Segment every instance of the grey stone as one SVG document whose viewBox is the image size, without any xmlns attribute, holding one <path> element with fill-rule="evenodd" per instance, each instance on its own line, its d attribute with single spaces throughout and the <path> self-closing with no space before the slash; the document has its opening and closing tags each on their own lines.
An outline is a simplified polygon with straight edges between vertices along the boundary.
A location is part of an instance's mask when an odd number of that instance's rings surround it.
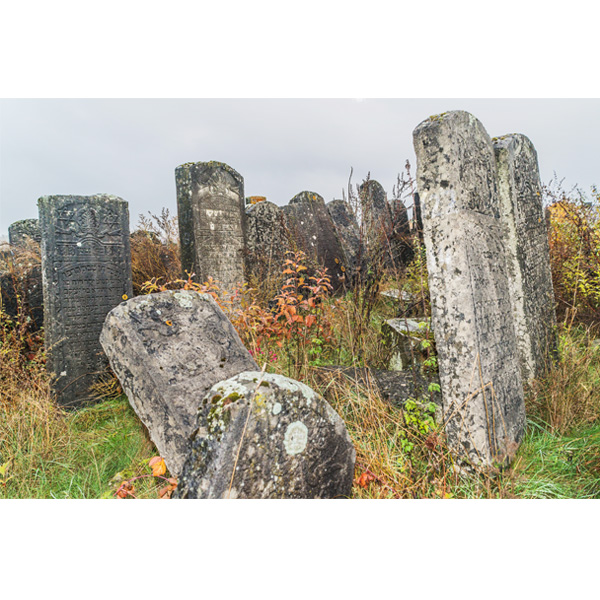
<svg viewBox="0 0 600 600">
<path fill-rule="evenodd" d="M 391 356 L 388 368 L 394 371 L 400 371 L 416 367 L 424 362 L 428 355 L 427 350 L 422 347 L 422 343 L 430 331 L 429 325 L 426 320 L 417 321 L 410 319 L 403 319 L 397 318 L 385 321 L 382 326 L 382 333 L 386 342 L 391 352 Z"/>
<path fill-rule="evenodd" d="M 200 402 L 211 386 L 242 371 L 258 367 L 243 345 L 235 329 L 211 296 L 193 291 L 180 290 L 164 292 L 137 297 L 121 304 L 108 314 L 101 335 L 101 343 L 133 409 L 147 428 L 151 438 L 173 475 L 178 476 L 190 447 L 190 437 L 196 426 L 196 416 Z"/>
<path fill-rule="evenodd" d="M 41 241 L 41 233 L 38 219 L 26 219 L 15 222 L 9 226 L 8 230 L 9 238 L 9 242 L 11 246 L 20 246 L 26 243 L 27 237 L 38 243 Z"/>
<path fill-rule="evenodd" d="M 353 278 L 358 270 L 363 270 L 366 266 L 364 251 L 361 241 L 360 229 L 355 216 L 349 204 L 343 200 L 336 199 L 326 204 L 327 209 L 335 226 L 341 244 L 346 258 L 346 265 L 350 274 L 349 278 Z"/>
<path fill-rule="evenodd" d="M 175 169 L 182 270 L 196 274 L 195 280 L 202 283 L 211 277 L 218 282 L 223 290 L 230 292 L 244 283 L 244 245 L 245 213 L 244 182 L 241 175 L 224 163 L 212 161 L 208 162 L 187 163 L 179 166 Z"/>
<path fill-rule="evenodd" d="M 29 331 L 38 331 L 43 325 L 43 297 L 42 272 L 40 264 L 25 264 L 18 259 L 11 263 L 11 268 L 5 271 L 0 272 L 0 282 L 1 304 L 2 308 L 11 318 L 17 319 L 21 310 L 29 322 L 28 327 Z"/>
<path fill-rule="evenodd" d="M 548 233 L 542 200 L 542 193 L 536 149 L 528 138 L 520 134 L 512 134 L 494 140 L 497 165 L 499 198 L 507 234 L 506 250 L 508 271 L 517 338 L 520 355 L 522 376 L 524 381 L 542 376 L 557 354 L 557 338 L 555 304 L 550 265 Z"/>
<path fill-rule="evenodd" d="M 264 200 L 250 205 L 246 209 L 247 226 L 246 241 L 246 267 L 248 277 L 263 282 L 267 277 L 281 276 L 284 262 L 289 246 L 283 211 L 280 207 L 270 202 Z"/>
<path fill-rule="evenodd" d="M 428 118 L 416 128 L 413 135 L 416 154 L 418 191 L 423 205 L 423 219 L 433 323 L 437 350 L 448 443 L 457 457 L 486 468 L 496 464 L 505 464 L 513 457 L 524 434 L 525 418 L 523 392 L 505 252 L 505 240 L 500 203 L 496 187 L 496 169 L 493 145 L 481 123 L 469 113 L 456 111 Z"/>
<path fill-rule="evenodd" d="M 174 497 L 187 498 L 339 498 L 350 496 L 354 473 L 355 451 L 342 420 L 326 401 L 306 385 L 280 375 L 251 371 L 245 372 L 213 386 L 204 399 L 198 417 L 198 427 Z"/>
<path fill-rule="evenodd" d="M 96 195 L 92 196 L 46 196 L 39 199 L 38 204 L 42 236 L 41 247 L 43 284 L 45 341 L 48 357 L 47 366 L 54 377 L 53 385 L 57 401 L 66 408 L 80 406 L 95 399 L 89 389 L 105 371 L 107 362 L 100 345 L 99 336 L 107 313 L 124 299 L 132 295 L 131 260 L 129 237 L 129 218 L 127 202 L 115 196 Z"/>
<path fill-rule="evenodd" d="M 346 271 L 346 258 L 334 224 L 321 196 L 313 192 L 305 191 L 296 195 L 283 209 L 286 219 L 286 225 L 290 233 L 292 247 L 305 252 L 309 260 L 315 263 L 326 267 L 334 290 L 340 289 L 347 282 Z"/>
<path fill-rule="evenodd" d="M 319 381 L 326 386 L 330 385 L 332 378 L 342 376 L 354 384 L 357 384 L 367 389 L 375 388 L 380 395 L 382 399 L 399 407 L 403 407 L 407 400 L 411 399 L 423 401 L 432 401 L 439 407 L 437 413 L 439 419 L 441 419 L 442 396 L 441 392 L 429 389 L 431 383 L 439 385 L 438 373 L 427 371 L 424 374 L 422 369 L 412 369 L 401 371 L 385 370 L 366 367 L 327 366 L 315 369 Z"/>
</svg>

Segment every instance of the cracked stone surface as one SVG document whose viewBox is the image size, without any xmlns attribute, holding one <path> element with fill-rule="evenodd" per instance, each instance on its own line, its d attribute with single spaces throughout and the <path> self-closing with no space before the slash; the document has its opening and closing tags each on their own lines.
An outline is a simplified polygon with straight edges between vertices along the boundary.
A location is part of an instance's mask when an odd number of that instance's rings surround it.
<svg viewBox="0 0 600 600">
<path fill-rule="evenodd" d="M 140 296 L 124 302 L 110 312 L 102 330 L 101 343 L 133 409 L 147 428 L 151 438 L 173 475 L 178 476 L 190 448 L 190 437 L 196 426 L 196 415 L 202 399 L 212 385 L 243 371 L 257 368 L 256 363 L 242 343 L 237 333 L 226 316 L 211 296 L 193 291 L 180 290 Z"/>
<path fill-rule="evenodd" d="M 252 371 L 245 372 L 213 386 L 203 399 L 198 415 L 198 426 L 174 498 L 342 498 L 350 495 L 354 475 L 355 451 L 342 420 L 324 399 L 305 384 L 280 375 Z"/>
</svg>

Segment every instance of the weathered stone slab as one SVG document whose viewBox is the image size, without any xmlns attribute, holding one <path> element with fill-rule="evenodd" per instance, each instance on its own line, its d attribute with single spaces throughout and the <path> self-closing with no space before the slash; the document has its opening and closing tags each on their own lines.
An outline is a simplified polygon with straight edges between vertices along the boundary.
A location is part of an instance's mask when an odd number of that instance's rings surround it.
<svg viewBox="0 0 600 600">
<path fill-rule="evenodd" d="M 482 467 L 505 462 L 513 456 L 524 434 L 525 420 L 523 392 L 505 253 L 505 240 L 496 181 L 495 155 L 491 140 L 480 122 L 467 112 L 456 111 L 429 118 L 416 128 L 413 135 L 417 161 L 417 182 L 423 209 L 424 232 L 432 310 L 432 323 L 435 335 L 448 440 L 456 455 Z"/>
<path fill-rule="evenodd" d="M 555 302 L 550 265 L 548 233 L 542 199 L 542 193 L 536 149 L 528 138 L 520 134 L 512 134 L 494 140 L 497 165 L 499 195 L 503 220 L 506 226 L 507 238 L 506 250 L 508 271 L 523 380 L 528 380 L 541 376 L 556 355 L 557 349 Z"/>
<path fill-rule="evenodd" d="M 175 168 L 181 252 L 181 264 L 184 271 L 196 274 L 195 281 L 204 282 L 210 277 L 218 281 L 224 290 L 231 291 L 244 283 L 244 243 L 245 213 L 244 182 L 242 176 L 229 166 L 223 163 L 213 161 L 209 162 L 187 163 Z"/>
<path fill-rule="evenodd" d="M 390 206 L 387 199 L 387 195 L 381 184 L 375 180 L 369 179 L 363 183 L 358 187 L 362 214 L 362 221 L 366 232 L 369 237 L 377 237 L 381 235 L 381 230 L 391 223 L 391 215 Z"/>
<path fill-rule="evenodd" d="M 263 280 L 270 276 L 280 276 L 283 270 L 283 266 L 289 246 L 284 215 L 282 209 L 273 203 L 264 200 L 248 206 L 246 210 L 247 223 L 246 238 L 246 265 L 248 277 L 258 280 Z"/>
<path fill-rule="evenodd" d="M 13 319 L 18 318 L 20 309 L 28 318 L 28 329 L 33 332 L 43 327 L 43 294 L 41 264 L 28 265 L 17 259 L 11 263 L 11 269 L 0 272 L 0 283 L 1 305 L 4 311 Z"/>
<path fill-rule="evenodd" d="M 38 219 L 25 219 L 13 223 L 8 227 L 9 242 L 11 246 L 20 246 L 24 244 L 28 237 L 38 243 L 41 241 L 41 234 Z"/>
<path fill-rule="evenodd" d="M 347 280 L 345 273 L 347 261 L 333 222 L 322 197 L 314 192 L 304 191 L 295 196 L 283 209 L 286 219 L 286 225 L 290 233 L 292 245 L 305 252 L 309 259 L 326 267 L 334 290 L 340 289 Z"/>
<path fill-rule="evenodd" d="M 361 238 L 360 229 L 354 213 L 348 203 L 343 200 L 337 199 L 325 204 L 335 226 L 336 230 L 346 258 L 346 267 L 350 273 L 350 277 L 354 276 L 356 272 L 365 268 L 365 258 Z"/>
<path fill-rule="evenodd" d="M 280 375 L 249 371 L 214 385 L 203 400 L 198 417 L 198 430 L 192 443 L 192 450 L 186 462 L 174 498 L 341 498 L 350 496 L 354 473 L 355 451 L 342 420 L 326 401 L 306 385 Z"/>
<path fill-rule="evenodd" d="M 48 354 L 47 367 L 55 375 L 54 386 L 57 402 L 66 407 L 80 406 L 92 400 L 88 389 L 105 369 L 107 362 L 100 345 L 99 336 L 107 313 L 124 299 L 132 295 L 131 262 L 129 238 L 129 219 L 127 202 L 115 196 L 96 195 L 92 196 L 46 196 L 37 200 L 40 218 L 44 308 L 45 341 Z"/>
<path fill-rule="evenodd" d="M 427 359 L 427 351 L 421 346 L 429 331 L 429 323 L 425 320 L 415 321 L 415 320 L 403 318 L 396 318 L 385 321 L 382 325 L 382 333 L 391 351 L 391 356 L 388 368 L 394 371 L 400 371 L 419 366 Z"/>
<path fill-rule="evenodd" d="M 248 369 L 256 369 L 257 365 L 242 343 L 235 329 L 211 296 L 191 291 L 180 290 L 140 296 L 119 305 L 108 314 L 101 335 L 101 342 L 113 370 L 119 379 L 132 407 L 148 429 L 151 438 L 173 475 L 178 476 L 190 448 L 190 437 L 196 426 L 196 417 L 200 402 L 212 385 Z"/>
</svg>

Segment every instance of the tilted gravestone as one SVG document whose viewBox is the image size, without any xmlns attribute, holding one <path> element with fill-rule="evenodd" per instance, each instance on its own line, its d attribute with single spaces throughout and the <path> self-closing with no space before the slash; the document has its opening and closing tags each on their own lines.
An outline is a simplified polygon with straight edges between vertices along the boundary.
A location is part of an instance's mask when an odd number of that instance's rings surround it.
<svg viewBox="0 0 600 600">
<path fill-rule="evenodd" d="M 101 343 L 131 405 L 148 430 L 151 438 L 173 475 L 178 476 L 190 447 L 190 437 L 196 427 L 196 417 L 200 402 L 212 385 L 243 371 L 256 369 L 257 365 L 242 343 L 233 326 L 211 296 L 193 291 L 180 290 L 164 292 L 137 297 L 121 304 L 108 314 L 101 336 Z"/>
<path fill-rule="evenodd" d="M 346 265 L 352 277 L 357 271 L 365 268 L 364 253 L 361 241 L 361 235 L 359 226 L 355 216 L 350 206 L 346 201 L 340 199 L 336 199 L 326 204 L 327 209 L 334 224 L 347 261 Z"/>
<path fill-rule="evenodd" d="M 229 166 L 223 163 L 213 161 L 209 162 L 187 163 L 175 168 L 182 270 L 196 274 L 195 280 L 202 283 L 211 277 L 219 282 L 223 290 L 230 292 L 244 282 L 244 241 L 245 213 L 244 182 L 242 176 Z"/>
<path fill-rule="evenodd" d="M 13 223 L 8 227 L 9 242 L 11 246 L 20 246 L 24 244 L 27 238 L 30 238 L 39 243 L 41 240 L 41 234 L 38 219 L 25 219 Z"/>
<path fill-rule="evenodd" d="M 260 281 L 272 276 L 280 276 L 283 270 L 283 266 L 289 246 L 283 211 L 280 207 L 271 202 L 263 201 L 249 205 L 246 210 L 247 223 L 246 234 L 246 266 L 248 276 Z"/>
<path fill-rule="evenodd" d="M 356 454 L 343 421 L 325 400 L 305 384 L 280 375 L 251 371 L 245 372 L 213 386 L 203 399 L 198 416 L 198 427 L 174 497 L 183 498 L 327 498 L 348 497 L 351 492 Z"/>
<path fill-rule="evenodd" d="M 455 454 L 473 464 L 487 467 L 496 463 L 504 464 L 513 456 L 524 434 L 525 418 L 523 392 L 505 252 L 505 238 L 496 183 L 495 155 L 491 140 L 480 122 L 467 112 L 456 111 L 432 117 L 421 123 L 413 133 L 417 162 L 417 181 L 423 208 L 424 231 L 432 312 L 432 322 L 436 343 L 448 441 Z"/>
<path fill-rule="evenodd" d="M 347 280 L 346 273 L 346 258 L 333 222 L 322 197 L 314 192 L 305 191 L 296 195 L 283 209 L 286 219 L 286 225 L 290 233 L 292 247 L 305 252 L 309 260 L 326 267 L 334 290 L 341 288 Z"/>
<path fill-rule="evenodd" d="M 38 200 L 40 220 L 44 307 L 45 340 L 48 356 L 47 366 L 55 378 L 53 383 L 57 401 L 65 407 L 81 406 L 94 398 L 88 389 L 105 370 L 107 363 L 99 342 L 100 331 L 108 312 L 132 294 L 131 261 L 129 238 L 129 219 L 127 202 L 115 196 L 96 195 L 92 196 L 45 196 Z"/>
<path fill-rule="evenodd" d="M 498 176 L 498 189 L 502 214 L 507 233 L 506 255 L 516 331 L 520 354 L 522 376 L 524 381 L 541 376 L 556 355 L 557 349 L 555 304 L 550 265 L 548 231 L 542 201 L 542 191 L 536 150 L 528 138 L 520 133 L 494 139 Z"/>
</svg>

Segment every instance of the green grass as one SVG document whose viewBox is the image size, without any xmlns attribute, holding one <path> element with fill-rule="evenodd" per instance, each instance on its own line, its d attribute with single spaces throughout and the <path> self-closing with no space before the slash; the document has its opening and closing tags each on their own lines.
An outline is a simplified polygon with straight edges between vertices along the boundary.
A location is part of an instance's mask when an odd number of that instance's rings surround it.
<svg viewBox="0 0 600 600">
<path fill-rule="evenodd" d="M 51 424 L 50 436 L 38 428 L 28 430 L 21 421 L 16 421 L 13 429 L 5 427 L 4 439 L 0 441 L 0 456 L 10 458 L 6 476 L 11 477 L 4 486 L 0 485 L 0 498 L 48 498 L 67 499 L 112 497 L 119 484 L 125 479 L 150 472 L 146 462 L 158 453 L 147 436 L 145 429 L 131 408 L 125 396 L 117 399 L 108 400 L 73 413 L 58 412 Z M 136 497 L 156 497 L 157 481 L 150 477 L 136 481 Z"/>
</svg>

